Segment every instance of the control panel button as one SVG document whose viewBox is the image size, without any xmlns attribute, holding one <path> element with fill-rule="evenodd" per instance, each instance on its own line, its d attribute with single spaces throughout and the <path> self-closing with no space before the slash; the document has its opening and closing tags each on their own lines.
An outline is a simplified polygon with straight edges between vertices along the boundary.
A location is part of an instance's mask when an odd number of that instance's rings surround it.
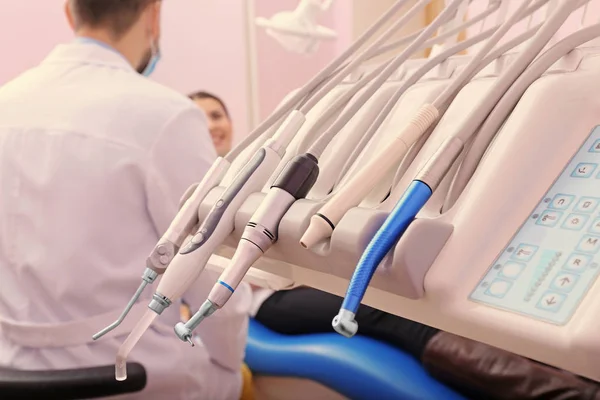
<svg viewBox="0 0 600 400">
<path fill-rule="evenodd" d="M 563 194 L 557 194 L 552 200 L 549 206 L 550 208 L 558 210 L 564 210 L 568 209 L 575 199 L 575 196 L 571 195 Z"/>
<path fill-rule="evenodd" d="M 591 262 L 592 257 L 588 255 L 573 253 L 568 259 L 564 265 L 563 268 L 570 271 L 577 272 L 581 272 L 585 270 Z"/>
<path fill-rule="evenodd" d="M 600 218 L 597 218 L 592 224 L 589 230 L 589 231 L 593 233 L 600 234 Z"/>
<path fill-rule="evenodd" d="M 541 214 L 536 223 L 538 225 L 549 227 L 552 227 L 556 226 L 559 221 L 562 217 L 563 213 L 559 211 L 546 210 Z"/>
<path fill-rule="evenodd" d="M 512 283 L 508 281 L 498 279 L 493 282 L 485 292 L 487 295 L 499 298 L 503 298 L 509 290 L 512 285 Z"/>
<path fill-rule="evenodd" d="M 589 235 L 585 235 L 580 241 L 578 247 L 578 251 L 589 253 L 597 253 L 600 248 L 600 237 Z"/>
<path fill-rule="evenodd" d="M 573 171 L 571 175 L 572 177 L 579 178 L 587 178 L 591 177 L 597 168 L 598 165 L 594 163 L 579 163 Z"/>
<path fill-rule="evenodd" d="M 159 247 L 158 245 L 157 251 L 159 255 L 165 255 L 167 254 L 167 250 L 166 246 L 162 245 L 160 245 Z"/>
<path fill-rule="evenodd" d="M 192 243 L 195 244 L 199 244 L 203 242 L 204 240 L 204 235 L 201 233 L 197 233 L 192 239 Z"/>
<path fill-rule="evenodd" d="M 525 268 L 526 264 L 514 262 L 507 262 L 502 268 L 501 272 L 501 276 L 510 279 L 516 279 Z"/>
<path fill-rule="evenodd" d="M 574 274 L 568 273 L 559 273 L 552 282 L 552 289 L 564 292 L 570 292 L 577 282 L 580 276 Z"/>
<path fill-rule="evenodd" d="M 596 153 L 600 153 L 600 139 L 597 139 L 589 150 L 589 152 Z"/>
<path fill-rule="evenodd" d="M 526 262 L 531 260 L 537 251 L 539 247 L 527 244 L 520 244 L 512 256 L 512 258 L 518 261 L 522 261 Z"/>
<path fill-rule="evenodd" d="M 544 294 L 539 301 L 536 306 L 537 308 L 542 310 L 551 312 L 555 312 L 559 311 L 566 298 L 567 297 L 563 294 L 558 293 L 550 291 Z"/>
<path fill-rule="evenodd" d="M 562 226 L 562 228 L 572 230 L 578 231 L 582 229 L 589 220 L 589 216 L 580 214 L 570 214 L 565 221 Z"/>
<path fill-rule="evenodd" d="M 600 199 L 591 197 L 584 197 L 580 199 L 575 208 L 575 211 L 583 213 L 593 213 L 597 208 L 600 203 Z"/>
</svg>

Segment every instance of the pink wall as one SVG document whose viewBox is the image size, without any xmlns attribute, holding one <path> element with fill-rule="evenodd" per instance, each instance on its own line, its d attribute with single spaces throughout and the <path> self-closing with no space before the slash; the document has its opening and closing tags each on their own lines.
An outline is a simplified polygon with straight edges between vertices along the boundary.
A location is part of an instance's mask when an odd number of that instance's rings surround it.
<svg viewBox="0 0 600 400">
<path fill-rule="evenodd" d="M 245 32 L 245 12 L 242 0 L 212 0 L 208 1 L 188 0 L 164 1 L 162 47 L 163 58 L 153 78 L 183 93 L 187 93 L 198 90 L 207 90 L 223 98 L 231 113 L 236 131 L 236 141 L 248 131 L 248 120 L 246 102 L 247 92 Z"/>
<path fill-rule="evenodd" d="M 16 1 L 2 0 L 0 15 L 0 54 L 2 54 L 2 61 L 0 65 L 0 86 L 24 70 L 33 66 L 40 62 L 45 56 L 57 43 L 69 40 L 72 36 L 71 32 L 64 17 L 63 6 L 63 0 L 20 0 Z"/>
</svg>

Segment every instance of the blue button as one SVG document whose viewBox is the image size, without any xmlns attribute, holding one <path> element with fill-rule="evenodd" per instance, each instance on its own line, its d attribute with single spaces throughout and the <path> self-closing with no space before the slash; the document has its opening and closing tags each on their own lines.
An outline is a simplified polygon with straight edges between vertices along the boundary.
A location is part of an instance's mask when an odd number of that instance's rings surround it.
<svg viewBox="0 0 600 400">
<path fill-rule="evenodd" d="M 572 195 L 562 194 L 557 194 L 552 200 L 549 206 L 550 208 L 560 210 L 564 210 L 568 209 L 576 197 Z"/>
<path fill-rule="evenodd" d="M 579 212 L 588 213 L 593 213 L 596 209 L 600 203 L 600 199 L 592 197 L 582 197 L 577 204 L 575 208 L 575 211 Z"/>
<path fill-rule="evenodd" d="M 566 270 L 577 272 L 581 272 L 585 270 L 592 260 L 592 257 L 588 255 L 573 253 L 566 262 L 563 267 Z"/>
<path fill-rule="evenodd" d="M 513 254 L 511 258 L 515 259 L 514 260 L 527 262 L 531 260 L 537 251 L 538 250 L 538 246 L 531 245 L 527 244 L 520 244 Z"/>
<path fill-rule="evenodd" d="M 593 163 L 579 163 L 572 173 L 571 176 L 577 178 L 588 178 L 592 176 L 596 169 L 598 165 Z"/>
<path fill-rule="evenodd" d="M 562 217 L 563 213 L 559 211 L 545 210 L 540 216 L 536 222 L 537 225 L 539 225 L 548 227 L 552 227 L 556 226 L 559 221 Z"/>
<path fill-rule="evenodd" d="M 562 225 L 562 228 L 565 229 L 577 231 L 582 230 L 585 225 L 589 220 L 589 216 L 581 214 L 570 214 Z"/>
<path fill-rule="evenodd" d="M 564 302 L 566 298 L 566 295 L 550 291 L 548 291 L 542 296 L 536 306 L 540 310 L 551 312 L 555 312 L 559 311 Z"/>
<path fill-rule="evenodd" d="M 600 139 L 599 139 L 597 140 L 596 140 L 590 149 L 589 152 L 598 153 L 600 153 Z"/>
<path fill-rule="evenodd" d="M 507 281 L 499 279 L 495 279 L 485 292 L 486 295 L 498 298 L 503 298 L 512 286 L 512 282 Z"/>
<path fill-rule="evenodd" d="M 569 293 L 577 283 L 579 276 L 574 274 L 564 272 L 560 272 L 553 280 L 551 285 L 551 289 L 556 290 L 562 292 Z"/>
<path fill-rule="evenodd" d="M 578 245 L 577 250 L 586 253 L 591 253 L 596 254 L 600 248 L 600 237 L 589 235 L 585 235 L 581 240 Z"/>
</svg>

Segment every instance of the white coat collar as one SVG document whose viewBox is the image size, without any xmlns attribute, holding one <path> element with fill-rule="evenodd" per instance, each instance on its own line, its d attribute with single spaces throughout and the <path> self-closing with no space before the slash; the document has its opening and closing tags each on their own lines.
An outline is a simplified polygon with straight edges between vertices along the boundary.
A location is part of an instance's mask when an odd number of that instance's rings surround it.
<svg viewBox="0 0 600 400">
<path fill-rule="evenodd" d="M 58 45 L 45 59 L 41 64 L 58 64 L 71 63 L 80 64 L 95 64 L 129 71 L 136 72 L 126 59 L 119 53 L 115 50 L 99 44 L 91 42 L 76 40 L 70 43 Z"/>
</svg>

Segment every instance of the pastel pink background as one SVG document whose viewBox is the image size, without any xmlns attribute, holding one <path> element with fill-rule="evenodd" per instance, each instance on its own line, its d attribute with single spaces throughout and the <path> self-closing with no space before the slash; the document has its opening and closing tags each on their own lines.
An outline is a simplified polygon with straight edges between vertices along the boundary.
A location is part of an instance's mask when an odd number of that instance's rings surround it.
<svg viewBox="0 0 600 400">
<path fill-rule="evenodd" d="M 183 93 L 201 89 L 212 91 L 224 98 L 233 116 L 238 140 L 250 130 L 249 88 L 246 18 L 246 0 L 170 0 L 164 2 L 163 52 L 164 57 L 153 78 Z M 264 118 L 289 91 L 303 84 L 349 44 L 354 37 L 353 26 L 362 15 L 353 15 L 353 4 L 358 1 L 385 1 L 391 4 L 393 0 L 337 0 L 321 23 L 338 31 L 338 41 L 323 44 L 317 53 L 309 57 L 286 52 L 262 30 L 255 28 L 257 45 L 256 50 L 258 73 L 258 101 L 259 117 Z M 58 43 L 68 41 L 73 37 L 63 16 L 63 0 L 0 0 L 0 52 L 2 59 L 0 66 L 0 85 L 17 75 L 21 71 L 38 63 Z M 298 4 L 298 0 L 253 0 L 256 16 L 268 17 L 279 11 L 292 9 Z M 600 12 L 600 0 L 592 0 L 588 14 L 588 21 L 594 20 Z M 572 17 L 561 33 L 573 31 L 581 18 L 580 13 Z M 487 7 L 488 0 L 474 0 L 471 16 Z M 543 14 L 538 12 L 536 19 L 542 18 Z"/>
</svg>

